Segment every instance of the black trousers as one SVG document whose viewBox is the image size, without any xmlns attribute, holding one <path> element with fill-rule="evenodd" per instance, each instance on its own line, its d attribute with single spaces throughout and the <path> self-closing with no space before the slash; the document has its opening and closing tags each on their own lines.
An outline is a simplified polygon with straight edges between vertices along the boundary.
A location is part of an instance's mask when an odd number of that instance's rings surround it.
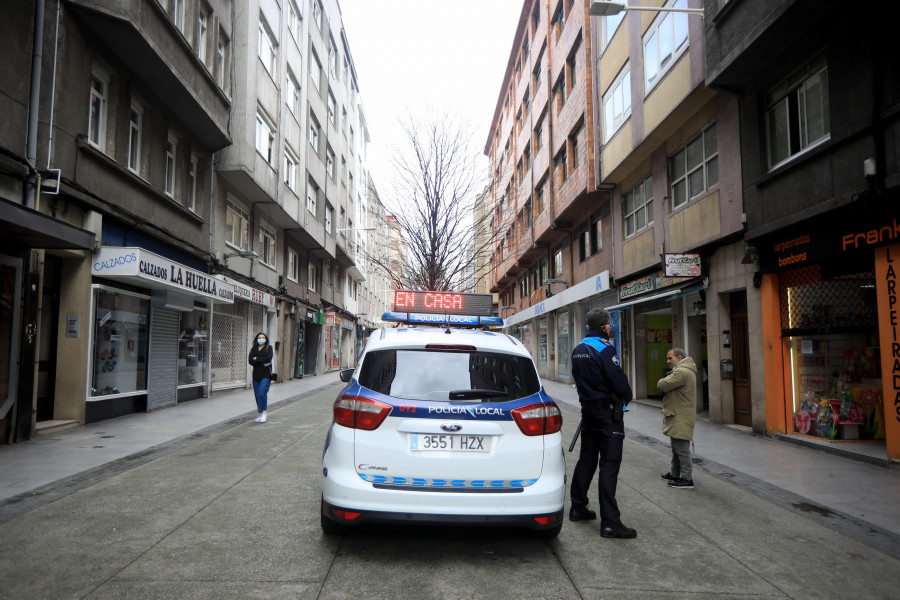
<svg viewBox="0 0 900 600">
<path fill-rule="evenodd" d="M 621 525 L 620 512 L 615 498 L 618 475 L 622 458 L 624 438 L 624 419 L 620 408 L 617 412 L 605 401 L 584 403 L 582 407 L 582 427 L 580 453 L 575 467 L 570 490 L 572 504 L 583 506 L 588 505 L 588 493 L 595 470 L 598 470 L 599 510 L 602 527 L 616 527 Z"/>
</svg>

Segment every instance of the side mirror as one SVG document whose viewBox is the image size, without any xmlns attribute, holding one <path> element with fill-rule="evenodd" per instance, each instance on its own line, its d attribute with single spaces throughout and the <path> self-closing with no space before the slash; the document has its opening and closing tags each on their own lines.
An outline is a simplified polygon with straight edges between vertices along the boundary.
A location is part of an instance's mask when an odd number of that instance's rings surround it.
<svg viewBox="0 0 900 600">
<path fill-rule="evenodd" d="M 348 369 L 342 370 L 339 374 L 341 381 L 346 383 L 351 381 L 355 369 Z"/>
</svg>

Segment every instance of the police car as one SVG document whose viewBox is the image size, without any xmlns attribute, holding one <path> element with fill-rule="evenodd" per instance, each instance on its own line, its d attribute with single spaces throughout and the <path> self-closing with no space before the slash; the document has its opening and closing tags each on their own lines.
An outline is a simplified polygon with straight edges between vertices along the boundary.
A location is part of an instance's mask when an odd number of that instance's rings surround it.
<svg viewBox="0 0 900 600">
<path fill-rule="evenodd" d="M 518 340 L 506 334 L 482 330 L 476 327 L 503 323 L 500 318 L 471 315 L 473 304 L 486 303 L 490 315 L 491 295 L 397 291 L 395 295 L 395 312 L 384 314 L 384 320 L 398 322 L 396 327 L 373 331 L 356 368 L 341 373 L 346 385 L 333 405 L 333 418 L 323 453 L 321 523 L 324 533 L 340 533 L 367 523 L 444 524 L 527 527 L 549 537 L 557 535 L 562 527 L 565 489 L 565 467 L 561 436 L 562 412 L 543 389 L 530 354 Z"/>
</svg>

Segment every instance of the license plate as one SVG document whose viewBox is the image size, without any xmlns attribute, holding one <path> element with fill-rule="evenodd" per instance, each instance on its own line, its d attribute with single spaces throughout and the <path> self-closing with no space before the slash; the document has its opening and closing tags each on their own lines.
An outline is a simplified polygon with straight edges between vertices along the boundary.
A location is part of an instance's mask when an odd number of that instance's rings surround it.
<svg viewBox="0 0 900 600">
<path fill-rule="evenodd" d="M 464 452 L 489 452 L 491 436 L 467 435 L 410 434 L 410 451 L 441 451 Z"/>
</svg>

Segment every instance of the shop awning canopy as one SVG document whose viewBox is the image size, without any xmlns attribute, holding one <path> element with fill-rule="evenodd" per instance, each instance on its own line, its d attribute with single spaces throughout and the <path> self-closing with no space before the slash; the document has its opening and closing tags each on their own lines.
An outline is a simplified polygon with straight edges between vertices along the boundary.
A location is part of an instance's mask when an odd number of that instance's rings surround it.
<svg viewBox="0 0 900 600">
<path fill-rule="evenodd" d="M 0 199 L 0 242 L 4 245 L 16 245 L 27 248 L 48 249 L 71 249 L 92 250 L 95 237 L 94 233 L 69 224 L 45 214 L 7 200 Z"/>
<path fill-rule="evenodd" d="M 697 291 L 703 289 L 703 285 L 697 286 L 695 285 L 670 289 L 665 292 L 651 295 L 638 297 L 622 303 L 605 308 L 610 312 L 623 310 L 631 306 L 642 303 L 649 302 L 656 300 L 666 299 L 673 300 L 678 297 L 684 296 Z"/>
</svg>

